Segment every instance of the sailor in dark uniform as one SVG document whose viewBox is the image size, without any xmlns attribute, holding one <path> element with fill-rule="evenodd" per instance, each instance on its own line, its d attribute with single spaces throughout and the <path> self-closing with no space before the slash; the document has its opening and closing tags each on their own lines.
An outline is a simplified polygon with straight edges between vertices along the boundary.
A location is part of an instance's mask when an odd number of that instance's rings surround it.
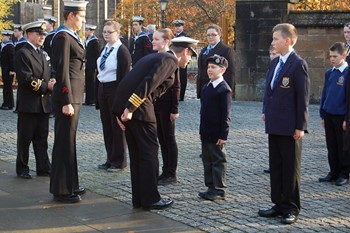
<svg viewBox="0 0 350 233">
<path fill-rule="evenodd" d="M 83 99 L 84 85 L 84 58 L 85 52 L 83 43 L 75 31 L 80 30 L 85 22 L 86 1 L 70 1 L 66 0 L 64 3 L 64 24 L 58 28 L 52 40 L 52 64 L 53 68 L 56 72 L 56 83 L 53 92 L 53 104 L 55 116 L 55 136 L 52 154 L 52 167 L 50 185 L 50 191 L 54 196 L 54 200 L 69 203 L 79 202 L 81 199 L 80 195 L 85 193 L 85 189 L 79 186 L 76 147 L 76 135 L 80 110 L 80 106 Z"/>
<path fill-rule="evenodd" d="M 23 47 L 26 45 L 27 41 L 23 34 L 24 34 L 23 30 L 22 29 L 22 25 L 18 24 L 14 24 L 14 31 L 13 35 L 15 38 L 16 39 L 14 43 L 15 49 L 15 54 Z M 16 102 L 16 106 L 14 112 L 15 113 L 19 112 L 18 111 L 18 97 L 17 95 Z"/>
<path fill-rule="evenodd" d="M 44 19 L 46 22 L 46 32 L 48 33 L 46 37 L 45 41 L 43 45 L 43 48 L 50 58 L 52 57 L 51 46 L 51 41 L 55 33 L 55 25 L 57 20 L 54 16 L 48 15 L 44 15 Z"/>
<path fill-rule="evenodd" d="M 13 42 L 12 43 L 11 36 L 13 35 L 13 31 L 8 30 L 4 30 L 0 33 L 2 33 L 2 40 L 0 56 L 1 58 L 1 66 L 3 85 L 3 103 L 0 109 L 5 110 L 12 110 L 14 106 L 13 88 L 12 85 L 15 73 L 14 70 L 14 60 L 15 48 Z"/>
<path fill-rule="evenodd" d="M 49 114 L 52 108 L 50 98 L 50 94 L 54 85 L 54 81 L 50 81 L 50 67 L 48 58 L 40 48 L 44 42 L 46 34 L 45 28 L 46 26 L 45 21 L 37 21 L 23 25 L 23 30 L 27 32 L 28 42 L 16 53 L 15 60 L 15 69 L 18 82 L 18 97 L 19 101 L 18 110 L 18 120 L 16 172 L 19 178 L 30 179 L 32 178 L 29 172 L 29 168 L 28 164 L 30 143 L 34 144 L 33 145 L 36 162 L 36 172 L 38 176 L 49 176 L 51 171 L 51 166 L 47 152 L 48 148 L 49 118 Z"/>
<path fill-rule="evenodd" d="M 15 49 L 16 54 L 17 52 L 17 51 L 26 45 L 27 41 L 27 40 L 23 35 L 24 31 L 23 33 L 22 26 L 19 24 L 15 24 L 14 27 L 13 35 L 16 39 L 16 42 L 14 43 Z"/>
<path fill-rule="evenodd" d="M 180 90 L 180 96 L 179 100 L 182 101 L 184 100 L 185 93 L 187 85 L 187 65 L 185 68 L 181 68 L 180 71 L 180 85 L 181 83 Z M 185 22 L 182 20 L 175 20 L 174 19 L 173 24 L 175 28 L 175 33 L 176 31 L 175 37 L 178 37 L 187 36 L 185 32 L 184 33 L 184 28 Z"/>
<path fill-rule="evenodd" d="M 130 51 L 132 59 L 132 63 L 133 67 L 136 64 L 138 60 L 147 55 L 153 52 L 152 45 L 152 44 L 147 35 L 142 29 L 144 20 L 144 18 L 140 16 L 134 16 L 132 19 L 132 25 L 134 34 L 134 38 L 130 47 Z"/>
<path fill-rule="evenodd" d="M 191 46 L 199 41 L 184 37 L 186 39 L 174 38 L 178 40 L 172 43 L 171 51 L 177 56 L 167 53 L 154 53 L 140 59 L 139 61 L 120 83 L 117 90 L 118 98 L 114 98 L 113 113 L 117 116 L 118 124 L 125 131 L 129 150 L 132 191 L 132 202 L 134 208 L 155 209 L 163 209 L 170 206 L 173 202 L 171 199 L 161 198 L 157 186 L 157 178 L 159 171 L 157 134 L 156 119 L 153 102 L 164 93 L 167 89 L 173 85 L 178 67 L 184 67 L 187 65 L 195 51 Z"/>
<path fill-rule="evenodd" d="M 85 103 L 82 105 L 87 105 L 94 106 L 96 103 L 96 95 L 95 91 L 96 87 L 95 87 L 97 67 L 97 63 L 96 62 L 99 56 L 100 52 L 100 47 L 98 38 L 94 35 L 95 29 L 96 31 L 96 25 L 86 24 L 85 27 L 85 33 L 86 37 L 85 44 L 86 49 L 85 62 L 85 90 L 86 94 L 85 99 Z"/>
</svg>

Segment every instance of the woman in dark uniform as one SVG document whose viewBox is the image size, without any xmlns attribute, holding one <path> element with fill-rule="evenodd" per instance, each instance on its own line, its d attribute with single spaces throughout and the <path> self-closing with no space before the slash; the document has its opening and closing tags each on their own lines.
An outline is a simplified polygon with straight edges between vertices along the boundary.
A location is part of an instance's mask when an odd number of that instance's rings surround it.
<svg viewBox="0 0 350 233">
<path fill-rule="evenodd" d="M 82 26 L 85 21 L 85 13 L 87 2 L 81 1 L 64 1 L 64 24 L 57 29 L 52 41 L 52 62 L 53 68 L 56 72 L 56 84 L 53 91 L 53 103 L 55 115 L 55 136 L 52 154 L 52 170 L 50 184 L 50 191 L 54 196 L 54 200 L 69 203 L 77 202 L 81 200 L 80 195 L 85 193 L 85 189 L 79 186 L 77 162 L 76 149 L 76 135 L 81 102 L 83 98 L 84 84 L 84 72 L 83 68 L 84 56 L 84 45 L 76 33 Z"/>
</svg>

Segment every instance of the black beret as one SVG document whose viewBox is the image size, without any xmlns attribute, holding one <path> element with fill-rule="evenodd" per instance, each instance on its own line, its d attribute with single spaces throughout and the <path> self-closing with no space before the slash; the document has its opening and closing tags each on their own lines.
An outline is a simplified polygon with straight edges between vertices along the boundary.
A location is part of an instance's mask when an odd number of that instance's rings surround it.
<svg viewBox="0 0 350 233">
<path fill-rule="evenodd" d="M 228 63 L 227 59 L 221 56 L 214 54 L 216 55 L 207 58 L 206 63 L 207 64 L 209 63 L 217 65 L 221 67 L 225 67 L 226 68 L 228 67 Z"/>
</svg>

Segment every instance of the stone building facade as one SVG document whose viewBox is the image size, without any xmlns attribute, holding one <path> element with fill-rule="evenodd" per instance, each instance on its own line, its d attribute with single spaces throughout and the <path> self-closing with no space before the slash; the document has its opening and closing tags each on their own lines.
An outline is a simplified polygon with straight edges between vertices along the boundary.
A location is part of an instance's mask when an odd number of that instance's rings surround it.
<svg viewBox="0 0 350 233">
<path fill-rule="evenodd" d="M 311 82 L 311 88 L 310 103 L 319 103 L 321 93 L 323 86 L 324 72 L 330 65 L 328 57 L 328 49 L 335 41 L 344 41 L 343 30 L 343 24 L 350 21 L 350 11 L 337 11 L 333 12 L 325 11 L 317 11 L 307 12 L 293 11 L 294 5 L 291 0 L 237 0 L 236 4 L 237 8 L 236 29 L 236 78 L 235 97 L 239 100 L 262 100 L 264 91 L 265 81 L 265 74 L 267 70 L 269 61 L 268 51 L 272 38 L 271 30 L 276 24 L 288 22 L 294 24 L 298 30 L 299 36 L 295 49 L 307 62 L 309 66 L 309 74 Z"/>
</svg>

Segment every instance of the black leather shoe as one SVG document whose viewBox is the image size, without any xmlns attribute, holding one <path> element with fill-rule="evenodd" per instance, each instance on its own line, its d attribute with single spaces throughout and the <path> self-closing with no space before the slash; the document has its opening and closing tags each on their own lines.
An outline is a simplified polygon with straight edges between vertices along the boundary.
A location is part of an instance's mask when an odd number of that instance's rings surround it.
<svg viewBox="0 0 350 233">
<path fill-rule="evenodd" d="M 199 192 L 198 195 L 199 197 L 204 198 L 205 194 L 206 196 L 208 192 Z"/>
<path fill-rule="evenodd" d="M 86 193 L 86 189 L 83 187 L 79 187 L 78 189 L 74 190 L 74 194 L 77 195 L 82 195 Z"/>
<path fill-rule="evenodd" d="M 223 194 L 219 194 L 207 192 L 208 193 L 200 193 L 198 194 L 201 198 L 212 201 L 225 200 L 225 195 Z"/>
<path fill-rule="evenodd" d="M 347 178 L 339 177 L 336 181 L 335 185 L 338 186 L 342 186 L 348 183 L 349 183 L 349 179 Z"/>
<path fill-rule="evenodd" d="M 81 199 L 80 195 L 72 194 L 74 195 L 54 195 L 54 201 L 56 201 L 64 203 L 76 203 L 80 201 L 81 201 Z"/>
<path fill-rule="evenodd" d="M 281 212 L 278 211 L 274 208 L 269 208 L 271 209 L 264 210 L 260 210 L 258 211 L 258 215 L 262 217 L 276 217 L 281 215 Z"/>
<path fill-rule="evenodd" d="M 0 109 L 3 110 L 11 110 L 14 109 L 6 106 L 5 106 L 1 106 Z"/>
<path fill-rule="evenodd" d="M 331 182 L 336 181 L 337 178 L 332 176 L 330 173 L 325 177 L 319 178 L 319 182 Z"/>
<path fill-rule="evenodd" d="M 158 185 L 163 185 L 176 184 L 177 182 L 177 178 L 175 177 L 165 177 L 159 180 L 158 181 Z"/>
<path fill-rule="evenodd" d="M 41 172 L 36 174 L 38 175 L 36 176 L 49 177 L 50 176 L 50 172 Z"/>
<path fill-rule="evenodd" d="M 104 163 L 105 164 L 98 165 L 97 168 L 103 170 L 107 170 L 111 165 Z"/>
<path fill-rule="evenodd" d="M 295 223 L 298 218 L 299 217 L 293 214 L 289 213 L 287 214 L 283 214 L 281 219 L 281 223 L 286 224 L 291 224 Z"/>
<path fill-rule="evenodd" d="M 160 200 L 152 205 L 148 208 L 145 209 L 164 209 L 170 207 L 173 203 L 174 202 L 170 199 L 168 198 L 161 198 Z"/>
<path fill-rule="evenodd" d="M 32 179 L 32 178 L 31 174 L 27 173 L 28 172 L 24 172 L 20 174 L 18 174 L 19 179 L 20 178 L 25 179 Z"/>
</svg>

